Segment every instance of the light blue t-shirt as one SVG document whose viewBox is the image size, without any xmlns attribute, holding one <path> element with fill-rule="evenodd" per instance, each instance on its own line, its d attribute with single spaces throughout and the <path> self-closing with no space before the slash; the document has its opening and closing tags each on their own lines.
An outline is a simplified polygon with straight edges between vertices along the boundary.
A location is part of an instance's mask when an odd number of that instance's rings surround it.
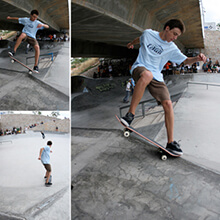
<svg viewBox="0 0 220 220">
<path fill-rule="evenodd" d="M 44 24 L 42 23 L 41 22 L 37 20 L 33 21 L 29 20 L 31 19 L 26 17 L 24 18 L 19 18 L 19 20 L 18 20 L 20 24 L 24 25 L 24 29 L 23 27 L 22 32 L 26 33 L 27 35 L 28 36 L 32 38 L 36 39 L 36 35 L 37 31 L 44 28 L 43 25 L 41 28 L 37 28 L 38 24 Z"/>
<path fill-rule="evenodd" d="M 43 151 L 41 155 L 41 160 L 43 164 L 50 164 L 50 147 L 49 146 L 45 146 Z"/>
<path fill-rule="evenodd" d="M 163 75 L 161 72 L 165 64 L 169 61 L 174 62 L 178 64 L 181 64 L 187 57 L 183 54 L 181 52 L 175 44 L 175 43 L 162 40 L 159 35 L 159 32 L 150 29 L 146 29 L 143 33 L 140 38 L 140 44 L 139 53 L 137 58 L 131 69 L 131 73 L 137 66 L 142 66 L 152 72 L 154 78 L 155 80 L 163 82 Z"/>
</svg>

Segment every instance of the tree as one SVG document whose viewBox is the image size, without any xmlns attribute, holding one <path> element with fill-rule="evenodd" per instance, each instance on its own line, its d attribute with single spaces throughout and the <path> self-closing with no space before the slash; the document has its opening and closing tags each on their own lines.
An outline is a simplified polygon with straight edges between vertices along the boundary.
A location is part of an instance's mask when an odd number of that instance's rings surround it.
<svg viewBox="0 0 220 220">
<path fill-rule="evenodd" d="M 38 111 L 32 111 L 34 115 L 42 115 L 42 112 Z"/>
<path fill-rule="evenodd" d="M 51 112 L 51 116 L 53 117 L 57 117 L 61 114 L 58 112 Z"/>
</svg>

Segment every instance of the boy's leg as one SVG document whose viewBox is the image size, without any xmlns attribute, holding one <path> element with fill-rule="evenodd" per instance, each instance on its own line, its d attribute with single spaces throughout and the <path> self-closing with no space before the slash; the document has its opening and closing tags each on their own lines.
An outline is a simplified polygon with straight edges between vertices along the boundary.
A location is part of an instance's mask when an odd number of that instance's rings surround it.
<svg viewBox="0 0 220 220">
<path fill-rule="evenodd" d="M 51 172 L 48 172 L 47 170 L 46 177 L 47 177 L 46 182 L 47 184 L 49 181 L 49 177 L 50 179 Z"/>
<path fill-rule="evenodd" d="M 38 66 L 39 57 L 40 53 L 40 48 L 37 40 L 33 38 L 29 37 L 27 37 L 27 42 L 34 48 L 35 52 L 35 62 L 34 66 Z"/>
<path fill-rule="evenodd" d="M 148 89 L 151 94 L 158 102 L 162 104 L 164 110 L 165 116 L 165 124 L 167 132 L 167 144 L 166 148 L 177 154 L 182 155 L 182 151 L 180 148 L 179 144 L 175 141 L 174 140 L 174 115 L 172 102 L 170 99 L 170 95 L 167 87 L 164 82 L 160 82 L 153 80 L 152 81 L 148 87 Z"/>
<path fill-rule="evenodd" d="M 34 66 L 37 66 L 38 64 L 40 52 L 40 48 L 38 44 L 37 43 L 34 47 L 35 51 L 35 62 Z"/>
<path fill-rule="evenodd" d="M 27 35 L 24 33 L 22 33 L 18 38 L 15 44 L 14 48 L 14 52 L 16 52 L 17 48 L 18 48 L 22 41 Z"/>
<path fill-rule="evenodd" d="M 172 101 L 170 100 L 164 100 L 166 101 L 162 101 L 162 103 L 161 103 L 163 107 L 165 114 L 165 124 L 167 132 L 167 139 L 168 141 L 166 142 L 170 143 L 174 141 L 173 132 L 174 134 L 174 115 Z"/>
<path fill-rule="evenodd" d="M 46 182 L 44 183 L 48 183 L 49 181 L 50 176 L 52 171 L 51 170 L 51 165 L 49 164 L 44 164 L 44 166 L 46 170 Z"/>
<path fill-rule="evenodd" d="M 148 84 L 152 81 L 153 77 L 153 74 L 151 72 L 144 68 L 141 68 L 144 70 L 140 73 L 140 77 L 137 82 L 135 86 L 134 91 L 132 98 L 130 107 L 129 112 L 135 115 L 135 112 L 136 108 L 140 101 L 143 96 L 145 90 Z"/>
<path fill-rule="evenodd" d="M 170 101 L 170 96 L 169 91 L 167 87 L 164 82 L 160 82 L 155 80 L 152 80 L 152 81 L 148 87 L 148 89 L 151 94 L 158 102 L 159 104 L 160 102 L 164 110 L 165 116 L 165 124 L 167 131 L 167 135 L 168 143 L 169 143 L 173 142 L 174 118 L 173 107 L 171 99 Z"/>
<path fill-rule="evenodd" d="M 136 83 L 133 94 L 130 107 L 128 112 L 125 116 L 121 118 L 121 122 L 125 125 L 128 126 L 130 125 L 134 118 L 136 108 L 140 101 L 143 96 L 145 90 L 148 84 L 152 81 L 153 77 L 153 75 L 150 71 L 143 67 L 138 67 L 134 69 L 132 77 L 133 77 Z"/>
</svg>

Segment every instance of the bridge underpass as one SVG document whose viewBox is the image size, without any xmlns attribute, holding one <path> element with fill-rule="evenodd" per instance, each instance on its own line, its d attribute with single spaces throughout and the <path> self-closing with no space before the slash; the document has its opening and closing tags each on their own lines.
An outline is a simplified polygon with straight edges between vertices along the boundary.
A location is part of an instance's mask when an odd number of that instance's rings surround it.
<svg viewBox="0 0 220 220">
<path fill-rule="evenodd" d="M 149 28 L 160 31 L 166 21 L 172 18 L 177 18 L 182 19 L 186 27 L 186 32 L 175 42 L 181 50 L 196 48 L 199 49 L 204 48 L 204 44 L 202 27 L 202 23 L 199 0 L 190 0 L 186 2 L 179 0 L 156 0 L 158 1 L 144 0 L 135 1 L 131 0 L 126 1 L 120 0 L 105 0 L 99 1 L 87 0 L 83 1 L 77 0 L 71 0 L 71 13 L 72 51 L 71 53 L 72 57 L 81 56 L 100 57 L 119 56 L 123 57 L 127 55 L 126 44 L 141 34 L 145 29 Z"/>
</svg>

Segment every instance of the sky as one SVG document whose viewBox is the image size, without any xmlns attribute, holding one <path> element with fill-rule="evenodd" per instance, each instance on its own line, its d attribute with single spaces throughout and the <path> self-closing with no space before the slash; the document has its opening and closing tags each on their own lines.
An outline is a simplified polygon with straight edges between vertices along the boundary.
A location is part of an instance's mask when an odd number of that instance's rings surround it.
<svg viewBox="0 0 220 220">
<path fill-rule="evenodd" d="M 220 1 L 218 0 L 202 0 L 203 8 L 205 12 L 204 14 L 205 22 L 216 22 L 216 24 L 220 23 Z"/>
</svg>

